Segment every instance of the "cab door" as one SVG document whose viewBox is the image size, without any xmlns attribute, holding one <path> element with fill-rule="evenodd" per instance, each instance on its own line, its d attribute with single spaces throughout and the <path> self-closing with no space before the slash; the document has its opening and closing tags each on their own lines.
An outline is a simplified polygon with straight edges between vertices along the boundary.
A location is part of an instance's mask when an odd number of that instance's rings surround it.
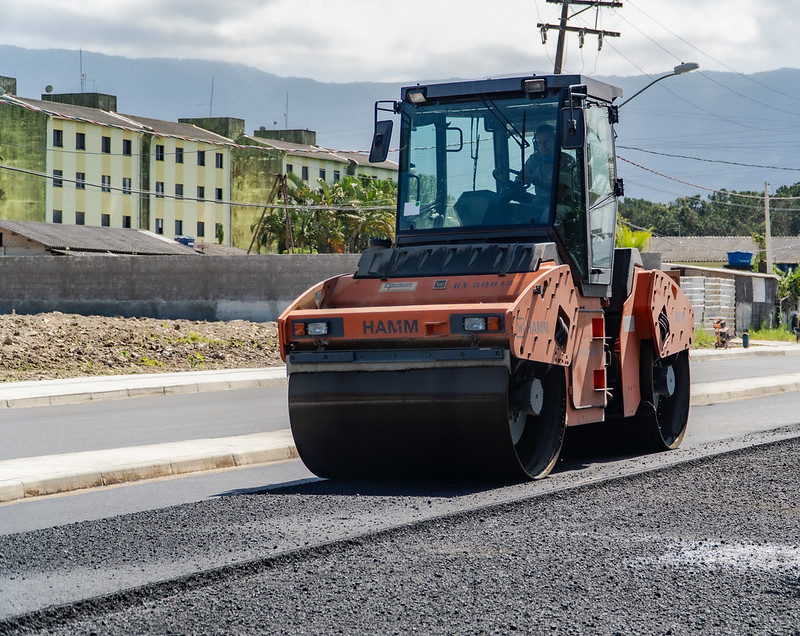
<svg viewBox="0 0 800 636">
<path fill-rule="evenodd" d="M 610 121 L 608 107 L 590 102 L 586 104 L 586 152 L 588 203 L 587 207 L 589 238 L 589 283 L 607 285 L 611 284 L 611 269 L 615 240 L 617 201 L 615 194 L 616 172 L 613 129 Z"/>
</svg>

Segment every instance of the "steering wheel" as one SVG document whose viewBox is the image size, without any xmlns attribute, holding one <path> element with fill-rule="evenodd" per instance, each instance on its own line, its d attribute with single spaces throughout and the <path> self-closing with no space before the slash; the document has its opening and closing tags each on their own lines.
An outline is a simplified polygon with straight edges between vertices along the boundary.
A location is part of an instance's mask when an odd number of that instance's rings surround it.
<svg viewBox="0 0 800 636">
<path fill-rule="evenodd" d="M 507 176 L 502 175 L 496 168 L 492 173 L 497 183 L 501 203 L 506 203 L 512 201 L 516 201 L 520 203 L 532 203 L 535 197 L 531 193 L 527 192 L 529 185 L 524 184 L 520 179 L 512 179 Z M 521 172 L 509 168 L 508 173 L 519 176 Z"/>
</svg>

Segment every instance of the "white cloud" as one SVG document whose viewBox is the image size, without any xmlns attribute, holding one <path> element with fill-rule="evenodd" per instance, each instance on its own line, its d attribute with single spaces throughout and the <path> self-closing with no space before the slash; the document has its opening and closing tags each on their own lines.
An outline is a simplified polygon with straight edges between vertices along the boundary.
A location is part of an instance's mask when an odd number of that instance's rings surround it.
<svg viewBox="0 0 800 636">
<path fill-rule="evenodd" d="M 244 63 L 276 74 L 310 77 L 325 81 L 366 81 L 488 76 L 521 71 L 551 71 L 557 33 L 551 31 L 547 46 L 542 46 L 536 22 L 558 22 L 559 6 L 540 0 L 505 0 L 499 4 L 476 0 L 406 0 L 401 3 L 388 0 L 306 0 L 301 4 L 287 0 L 120 0 L 28 0 L 4 6 L 0 26 L 0 38 L 4 43 L 31 48 L 78 48 L 127 57 L 185 57 Z M 608 38 L 599 53 L 595 37 L 587 36 L 584 48 L 579 50 L 575 34 L 568 35 L 565 71 L 607 75 L 630 75 L 666 71 L 679 61 L 698 61 L 704 69 L 724 70 L 726 66 L 745 73 L 794 65 L 798 57 L 797 28 L 800 18 L 777 0 L 762 0 L 757 7 L 747 0 L 626 0 L 622 9 L 584 12 L 571 23 L 622 32 L 621 38 Z"/>
</svg>

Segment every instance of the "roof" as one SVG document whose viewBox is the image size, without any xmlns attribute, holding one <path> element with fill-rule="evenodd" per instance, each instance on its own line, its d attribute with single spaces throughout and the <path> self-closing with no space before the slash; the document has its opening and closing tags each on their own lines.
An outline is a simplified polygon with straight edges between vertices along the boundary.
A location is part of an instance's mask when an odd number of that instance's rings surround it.
<svg viewBox="0 0 800 636">
<path fill-rule="evenodd" d="M 192 124 L 173 122 L 118 113 L 89 107 L 25 98 L 16 97 L 10 98 L 6 96 L 2 101 L 9 104 L 14 104 L 55 117 L 83 121 L 100 125 L 114 127 L 162 136 L 173 137 L 216 144 L 234 144 L 232 140 Z"/>
<path fill-rule="evenodd" d="M 5 220 L 0 220 L 0 231 L 8 231 L 40 244 L 54 253 L 81 253 L 159 255 L 198 255 L 195 250 L 172 240 L 155 235 L 149 232 L 133 229 L 85 226 L 65 225 L 51 223 Z"/>
<path fill-rule="evenodd" d="M 398 164 L 388 161 L 370 164 L 368 154 L 354 151 L 338 151 L 316 146 L 302 144 L 269 138 L 247 136 L 248 139 L 262 146 L 284 152 L 288 155 L 325 160 L 341 163 L 347 165 L 354 163 L 360 166 L 370 166 L 398 171 Z"/>
<path fill-rule="evenodd" d="M 745 252 L 758 253 L 760 249 L 751 237 L 652 237 L 648 244 L 648 251 L 661 253 L 663 262 L 728 262 L 728 252 L 741 251 Z M 773 260 L 777 262 L 800 262 L 800 237 L 791 236 L 787 237 L 773 236 L 772 241 Z"/>
</svg>

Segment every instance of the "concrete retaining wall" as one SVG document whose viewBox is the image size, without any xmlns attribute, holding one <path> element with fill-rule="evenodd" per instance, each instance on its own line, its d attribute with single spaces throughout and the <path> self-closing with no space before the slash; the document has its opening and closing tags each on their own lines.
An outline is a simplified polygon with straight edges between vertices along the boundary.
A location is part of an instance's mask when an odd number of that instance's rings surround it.
<svg viewBox="0 0 800 636">
<path fill-rule="evenodd" d="M 336 275 L 355 271 L 359 255 L 252 255 L 247 257 L 239 256 L 81 256 L 59 257 L 37 256 L 0 257 L 0 312 L 28 314 L 55 311 L 88 315 L 132 316 L 198 320 L 233 320 L 272 321 L 297 296 L 317 282 Z"/>
</svg>

